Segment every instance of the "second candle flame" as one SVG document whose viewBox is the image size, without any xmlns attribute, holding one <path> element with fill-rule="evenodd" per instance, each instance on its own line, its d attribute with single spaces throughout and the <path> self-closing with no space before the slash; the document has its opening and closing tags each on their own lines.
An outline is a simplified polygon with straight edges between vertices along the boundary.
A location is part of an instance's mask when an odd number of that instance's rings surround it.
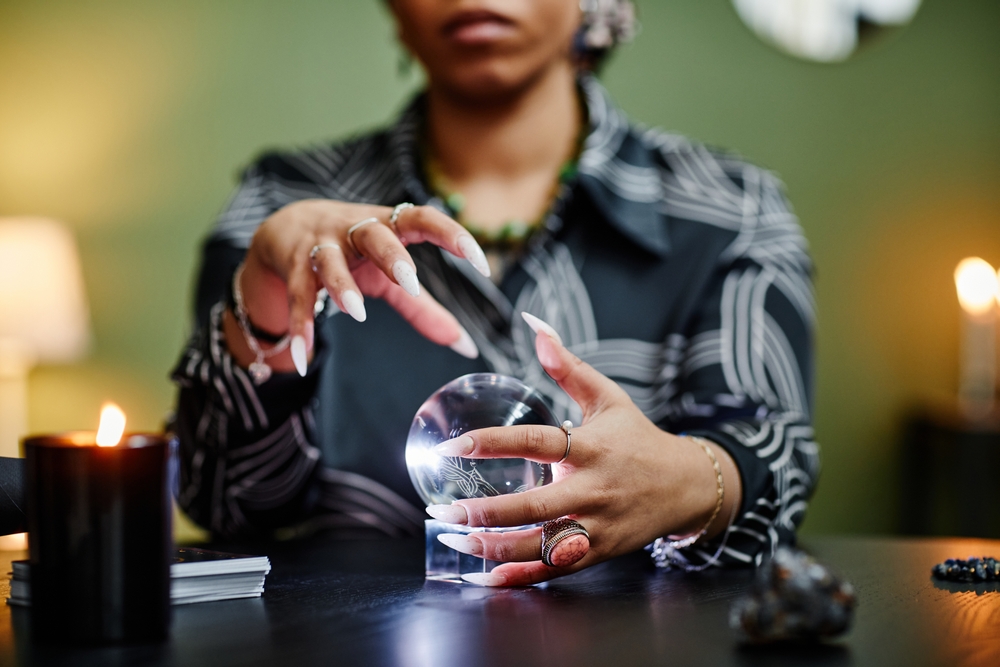
<svg viewBox="0 0 1000 667">
<path fill-rule="evenodd" d="M 109 447 L 116 446 L 120 441 L 125 429 L 126 418 L 124 412 L 116 405 L 112 403 L 107 403 L 102 406 L 99 428 L 96 437 L 96 445 L 103 447 Z"/>
<path fill-rule="evenodd" d="M 963 309 L 971 315 L 982 316 L 992 311 L 996 300 L 1000 299 L 1000 288 L 998 274 L 989 263 L 979 257 L 971 257 L 962 260 L 956 268 L 955 273 L 955 281 L 959 300 Z"/>
</svg>

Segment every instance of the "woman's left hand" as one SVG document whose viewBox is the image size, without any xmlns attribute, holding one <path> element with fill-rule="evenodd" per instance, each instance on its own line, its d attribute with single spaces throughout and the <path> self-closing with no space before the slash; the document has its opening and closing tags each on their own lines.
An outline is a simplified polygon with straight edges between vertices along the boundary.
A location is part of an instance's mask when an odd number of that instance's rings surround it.
<svg viewBox="0 0 1000 667">
<path fill-rule="evenodd" d="M 565 516 L 580 522 L 589 533 L 590 548 L 577 562 L 557 567 L 541 563 L 541 528 L 444 536 L 442 542 L 465 553 L 505 563 L 488 572 L 464 576 L 469 582 L 492 586 L 524 586 L 569 574 L 616 556 L 639 549 L 661 536 L 690 534 L 701 530 L 717 508 L 718 484 L 712 461 L 697 442 L 665 432 L 646 418 L 617 384 L 566 350 L 552 328 L 536 318 L 526 318 L 536 331 L 536 354 L 544 369 L 583 409 L 583 424 L 572 429 L 572 446 L 568 457 L 560 464 L 567 447 L 567 435 L 558 427 L 526 425 L 474 430 L 436 447 L 439 455 L 469 458 L 496 458 L 517 457 L 554 465 L 554 483 L 521 493 L 427 507 L 428 514 L 443 521 L 477 527 L 512 527 L 539 523 Z M 740 477 L 733 460 L 720 446 L 710 445 L 722 468 L 725 486 L 724 505 L 709 528 L 708 538 L 727 526 L 732 507 L 740 502 Z"/>
</svg>

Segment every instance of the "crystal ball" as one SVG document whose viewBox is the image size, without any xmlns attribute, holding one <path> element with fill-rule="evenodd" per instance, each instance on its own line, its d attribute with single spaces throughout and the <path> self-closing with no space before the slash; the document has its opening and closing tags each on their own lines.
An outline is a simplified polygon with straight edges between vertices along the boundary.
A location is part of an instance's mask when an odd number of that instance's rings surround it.
<svg viewBox="0 0 1000 667">
<path fill-rule="evenodd" d="M 477 459 L 439 456 L 432 451 L 433 446 L 469 431 L 488 427 L 533 424 L 559 427 L 559 423 L 539 393 L 515 378 L 493 373 L 478 373 L 459 377 L 439 389 L 426 400 L 414 417 L 406 443 L 405 460 L 412 483 L 426 504 L 449 504 L 455 500 L 488 497 L 520 492 L 552 482 L 552 466 L 517 458 Z"/>
</svg>

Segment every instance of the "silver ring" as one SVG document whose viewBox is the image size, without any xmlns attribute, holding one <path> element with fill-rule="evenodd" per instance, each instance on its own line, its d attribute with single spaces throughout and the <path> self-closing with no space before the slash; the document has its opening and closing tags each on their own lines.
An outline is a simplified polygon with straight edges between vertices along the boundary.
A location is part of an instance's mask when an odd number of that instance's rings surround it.
<svg viewBox="0 0 1000 667">
<path fill-rule="evenodd" d="M 559 464 L 563 463 L 569 456 L 571 449 L 571 443 L 573 423 L 569 420 L 564 420 L 560 426 L 561 430 L 566 434 L 566 448 L 563 457 L 555 463 Z"/>
<path fill-rule="evenodd" d="M 557 519 L 546 521 L 542 526 L 541 549 L 541 561 L 546 565 L 552 567 L 569 565 L 576 561 L 585 554 L 579 554 L 579 547 L 571 552 L 558 555 L 558 560 L 562 561 L 562 556 L 568 556 L 570 560 L 566 562 L 554 563 L 552 559 L 553 551 L 560 542 L 575 535 L 582 535 L 587 538 L 588 543 L 587 547 L 589 551 L 589 533 L 582 524 L 565 516 Z"/>
<path fill-rule="evenodd" d="M 376 217 L 370 217 L 360 221 L 349 228 L 346 235 L 347 241 L 357 258 L 362 258 L 363 256 L 358 250 L 352 239 L 353 233 L 363 226 L 373 222 L 377 223 L 381 221 Z"/>
<path fill-rule="evenodd" d="M 318 244 L 313 246 L 309 254 L 310 261 L 314 272 L 318 269 L 315 264 L 315 258 L 320 251 L 324 249 L 335 249 L 342 252 L 342 248 L 339 244 L 332 242 Z"/>
<path fill-rule="evenodd" d="M 404 202 L 395 206 L 389 219 L 389 225 L 397 236 L 400 236 L 397 224 L 397 220 L 403 211 L 411 208 L 415 208 L 415 204 L 408 202 Z"/>
</svg>

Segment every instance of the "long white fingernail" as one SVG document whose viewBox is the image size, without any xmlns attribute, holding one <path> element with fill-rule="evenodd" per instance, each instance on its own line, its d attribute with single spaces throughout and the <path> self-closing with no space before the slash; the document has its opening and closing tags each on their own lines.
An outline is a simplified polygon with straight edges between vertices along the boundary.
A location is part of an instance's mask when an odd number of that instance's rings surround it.
<svg viewBox="0 0 1000 667">
<path fill-rule="evenodd" d="M 468 555 L 479 556 L 483 554 L 483 546 L 482 541 L 477 538 L 463 535 L 447 533 L 442 533 L 437 536 L 438 540 L 445 545 L 455 550 Z"/>
<path fill-rule="evenodd" d="M 460 577 L 466 582 L 482 586 L 488 586 L 493 587 L 498 586 L 502 586 L 506 583 L 507 579 L 505 575 L 498 573 L 483 573 L 472 573 L 464 574 Z"/>
<path fill-rule="evenodd" d="M 429 505 L 426 509 L 427 514 L 436 519 L 442 522 L 460 525 L 465 525 L 468 521 L 468 516 L 466 510 L 462 506 L 453 504 L 451 505 Z"/>
<path fill-rule="evenodd" d="M 359 322 L 364 322 L 367 317 L 363 299 L 359 293 L 353 290 L 345 290 L 341 295 L 341 301 L 346 312 L 352 317 Z"/>
<path fill-rule="evenodd" d="M 486 277 L 490 277 L 491 271 L 486 256 L 484 252 L 476 240 L 470 235 L 462 235 L 458 240 L 457 245 L 464 258 L 468 260 L 476 270 Z"/>
<path fill-rule="evenodd" d="M 458 340 L 454 343 L 450 345 L 450 349 L 463 356 L 470 359 L 474 359 L 479 356 L 479 352 L 478 348 L 468 332 L 463 328 L 461 328 L 461 334 Z"/>
<path fill-rule="evenodd" d="M 419 295 L 420 291 L 419 281 L 413 268 L 405 260 L 399 260 L 392 265 L 393 276 L 396 281 L 406 292 L 415 297 Z"/>
<path fill-rule="evenodd" d="M 438 456 L 453 457 L 461 457 L 470 454 L 473 450 L 475 445 L 473 439 L 467 435 L 462 435 L 460 437 L 445 441 L 432 448 L 432 452 Z"/>
<path fill-rule="evenodd" d="M 306 344 L 304 337 L 297 335 L 291 339 L 290 349 L 292 360 L 295 367 L 300 376 L 304 377 L 307 373 L 308 366 Z"/>
<path fill-rule="evenodd" d="M 521 315 L 524 320 L 535 333 L 544 332 L 554 339 L 558 344 L 563 345 L 562 339 L 552 326 L 533 315 L 522 310 Z"/>
</svg>

